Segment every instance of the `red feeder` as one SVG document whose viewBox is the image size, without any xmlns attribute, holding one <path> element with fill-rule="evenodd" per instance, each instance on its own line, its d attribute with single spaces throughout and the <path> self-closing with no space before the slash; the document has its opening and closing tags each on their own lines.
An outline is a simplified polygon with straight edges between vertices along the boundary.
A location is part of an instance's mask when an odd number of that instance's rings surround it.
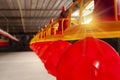
<svg viewBox="0 0 120 80">
<path fill-rule="evenodd" d="M 55 35 L 56 34 L 55 30 L 56 32 L 56 28 L 55 27 L 51 27 L 51 35 Z"/>
<path fill-rule="evenodd" d="M 39 55 L 39 59 L 43 54 L 44 52 L 51 43 L 52 45 L 52 42 L 36 42 L 38 43 L 34 43 L 30 45 L 30 47 L 37 55 L 38 57 Z"/>
<path fill-rule="evenodd" d="M 57 73 L 56 70 L 57 65 L 61 57 L 71 44 L 68 42 L 63 41 L 59 40 L 60 41 L 56 41 L 49 46 L 41 57 L 41 59 L 43 62 L 45 66 L 49 73 L 55 76 L 56 76 Z"/>
<path fill-rule="evenodd" d="M 44 31 L 42 27 L 40 30 L 39 38 L 44 38 L 45 36 L 44 35 Z"/>
<path fill-rule="evenodd" d="M 104 41 L 92 38 L 91 39 L 90 37 L 83 40 L 79 41 L 75 43 L 67 50 L 65 55 L 63 56 L 59 62 L 57 69 L 57 80 L 120 80 L 120 75 L 119 77 L 120 71 L 120 61 L 119 57 L 117 53 L 110 45 L 105 42 Z"/>
<path fill-rule="evenodd" d="M 8 46 L 9 44 L 7 40 L 0 39 L 0 46 Z"/>
<path fill-rule="evenodd" d="M 63 32 L 67 27 L 68 29 L 69 24 L 69 20 L 65 19 L 66 20 L 62 21 L 62 18 L 67 18 L 67 15 L 62 14 L 66 11 L 66 9 L 63 5 L 61 13 L 59 18 L 61 19 L 57 22 L 59 22 L 58 30 L 57 34 L 62 34 L 62 29 L 63 27 Z"/>
<path fill-rule="evenodd" d="M 62 12 L 65 12 L 66 11 L 66 7 L 64 5 L 62 8 Z"/>
<path fill-rule="evenodd" d="M 50 24 L 53 23 L 53 19 L 50 19 Z"/>
<path fill-rule="evenodd" d="M 51 28 L 51 35 L 55 35 L 56 33 L 56 29 L 53 25 Z M 53 23 L 53 19 L 50 19 L 50 24 Z"/>
<path fill-rule="evenodd" d="M 44 25 L 44 32 L 43 30 L 44 34 L 43 32 L 45 38 L 46 36 L 46 31 L 47 25 Z"/>
</svg>

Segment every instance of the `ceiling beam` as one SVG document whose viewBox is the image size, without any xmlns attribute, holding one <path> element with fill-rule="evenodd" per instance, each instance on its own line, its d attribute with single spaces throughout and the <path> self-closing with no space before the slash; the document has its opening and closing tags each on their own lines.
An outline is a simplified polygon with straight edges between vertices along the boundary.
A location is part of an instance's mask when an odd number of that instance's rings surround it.
<svg viewBox="0 0 120 80">
<path fill-rule="evenodd" d="M 31 19 L 35 18 L 36 19 L 46 19 L 51 18 L 50 16 L 46 17 L 34 17 L 31 16 L 27 17 L 22 17 L 22 18 L 26 19 Z M 21 19 L 21 18 L 20 16 L 15 16 L 17 17 L 11 16 L 6 16 L 7 19 Z M 56 18 L 59 16 L 52 16 L 52 18 Z M 0 16 L 0 19 L 4 19 L 5 18 Z"/>
<path fill-rule="evenodd" d="M 23 30 L 25 33 L 25 26 L 24 21 L 23 14 L 20 2 L 20 0 L 17 0 L 17 2 L 19 9 L 21 20 L 23 26 Z"/>
<path fill-rule="evenodd" d="M 12 26 L 22 26 L 22 24 L 16 24 L 18 23 L 12 24 L 14 23 L 8 25 L 9 27 Z M 24 25 L 29 26 L 41 26 L 39 24 L 35 24 L 37 25 L 28 23 Z M 1 24 L 0 22 L 0 26 L 6 26 L 6 24 Z M 44 26 L 44 25 L 43 24 L 43 26 Z"/>
<path fill-rule="evenodd" d="M 28 25 L 24 27 L 28 28 L 27 27 L 29 28 L 32 27 L 33 28 L 37 28 L 37 26 L 33 25 Z M 22 27 L 22 25 L 9 25 L 9 27 Z M 0 27 L 6 27 L 6 25 L 0 25 Z M 39 26 L 42 27 L 44 25 Z"/>
<path fill-rule="evenodd" d="M 61 9 L 20 9 L 23 11 L 61 11 Z M 19 9 L 0 9 L 0 11 L 19 11 Z"/>
</svg>

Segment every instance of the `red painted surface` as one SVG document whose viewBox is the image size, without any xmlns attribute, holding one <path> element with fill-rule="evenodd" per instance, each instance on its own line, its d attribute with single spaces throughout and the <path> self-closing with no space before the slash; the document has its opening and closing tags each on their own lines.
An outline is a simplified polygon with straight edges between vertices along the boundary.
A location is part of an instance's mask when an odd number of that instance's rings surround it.
<svg viewBox="0 0 120 80">
<path fill-rule="evenodd" d="M 41 56 L 42 56 L 49 45 L 53 43 L 51 42 L 35 42 L 37 43 L 30 44 L 30 48 L 36 53 L 39 58 L 41 58 Z"/>
<path fill-rule="evenodd" d="M 53 42 L 50 46 L 49 46 L 41 57 L 41 59 L 43 62 L 45 66 L 49 73 L 55 76 L 57 75 L 56 69 L 57 65 L 59 62 L 61 58 L 64 54 L 65 52 L 71 44 L 70 43 L 65 41 L 60 40 L 58 41 Z"/>
<path fill-rule="evenodd" d="M 95 2 L 94 6 L 95 4 L 94 13 L 95 14 L 93 14 L 96 20 L 101 21 L 114 21 L 115 19 L 114 6 L 114 0 L 94 0 L 94 4 Z"/>
<path fill-rule="evenodd" d="M 71 44 L 70 43 L 65 41 L 59 40 L 60 41 L 50 42 L 37 42 L 30 45 L 30 47 L 36 54 L 37 55 L 38 55 L 40 59 L 41 59 L 49 73 L 55 76 L 57 75 L 56 69 L 57 65 L 58 64 L 60 59 L 64 53 L 68 48 Z"/>
<path fill-rule="evenodd" d="M 63 5 L 62 10 L 60 14 L 59 21 L 58 20 L 59 23 L 58 30 L 57 34 L 62 34 L 62 29 L 63 27 L 63 31 L 67 28 L 69 27 L 69 20 L 67 20 L 67 19 L 62 21 L 63 17 L 64 19 L 67 18 L 67 15 L 64 14 L 66 10 L 66 9 Z"/>
<path fill-rule="evenodd" d="M 56 31 L 55 27 L 52 27 L 51 30 L 51 35 L 55 35 L 55 29 Z"/>
<path fill-rule="evenodd" d="M 73 44 L 59 62 L 59 64 L 57 68 L 57 72 L 58 72 L 57 76 L 57 80 L 120 80 L 120 75 L 119 77 L 120 71 L 120 60 L 118 54 L 110 45 L 105 42 L 104 41 L 92 38 L 87 38 L 83 40 L 81 40 Z"/>
<path fill-rule="evenodd" d="M 0 46 L 8 46 L 10 44 L 7 42 L 0 42 Z"/>
</svg>

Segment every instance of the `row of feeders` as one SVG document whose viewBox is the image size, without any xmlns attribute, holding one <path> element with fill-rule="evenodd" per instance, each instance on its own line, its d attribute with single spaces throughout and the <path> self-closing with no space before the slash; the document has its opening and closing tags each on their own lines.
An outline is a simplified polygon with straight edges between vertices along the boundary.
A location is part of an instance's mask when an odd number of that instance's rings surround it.
<svg viewBox="0 0 120 80">
<path fill-rule="evenodd" d="M 68 10 L 67 10 L 63 7 L 59 18 L 55 20 L 50 20 L 50 24 L 46 26 L 37 33 L 32 39 L 30 43 L 30 47 L 42 61 L 45 67 L 50 74 L 56 77 L 57 80 L 120 80 L 120 75 L 119 77 L 120 71 L 120 58 L 117 52 L 112 46 L 105 42 L 99 39 L 110 38 L 119 38 L 120 36 L 120 4 L 119 6 L 120 1 L 118 0 L 87 0 L 87 3 L 86 0 L 75 0 Z M 74 44 L 69 42 L 73 40 L 77 40 Z M 79 11 L 79 14 L 74 13 Z M 79 16 L 74 16 L 77 15 Z"/>
</svg>

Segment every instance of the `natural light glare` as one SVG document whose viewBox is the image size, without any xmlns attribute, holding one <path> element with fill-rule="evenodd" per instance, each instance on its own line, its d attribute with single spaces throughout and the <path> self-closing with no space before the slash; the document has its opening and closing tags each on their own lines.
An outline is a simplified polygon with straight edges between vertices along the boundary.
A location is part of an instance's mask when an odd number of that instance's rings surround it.
<svg viewBox="0 0 120 80">
<path fill-rule="evenodd" d="M 94 1 L 91 1 L 87 7 L 83 10 L 82 15 L 82 20 L 81 24 L 87 24 L 91 22 L 92 20 L 92 14 L 94 7 Z M 76 17 L 79 18 L 79 11 L 80 13 L 79 9 L 77 10 L 76 11 L 72 13 L 72 17 L 76 19 Z"/>
<path fill-rule="evenodd" d="M 74 17 L 78 17 L 79 15 L 79 10 L 76 10 L 76 11 L 72 13 L 73 18 Z"/>
<path fill-rule="evenodd" d="M 87 19 L 87 20 L 82 22 L 81 24 L 89 24 L 92 20 L 92 18 L 91 18 Z"/>
<path fill-rule="evenodd" d="M 92 20 L 92 14 L 94 7 L 94 1 L 91 1 L 89 5 L 85 8 L 82 14 L 82 19 L 83 17 L 82 24 L 89 24 Z"/>
<path fill-rule="evenodd" d="M 91 1 L 89 5 L 85 8 L 82 14 L 82 16 L 84 16 L 88 15 L 92 13 L 94 8 L 94 1 Z"/>
</svg>

